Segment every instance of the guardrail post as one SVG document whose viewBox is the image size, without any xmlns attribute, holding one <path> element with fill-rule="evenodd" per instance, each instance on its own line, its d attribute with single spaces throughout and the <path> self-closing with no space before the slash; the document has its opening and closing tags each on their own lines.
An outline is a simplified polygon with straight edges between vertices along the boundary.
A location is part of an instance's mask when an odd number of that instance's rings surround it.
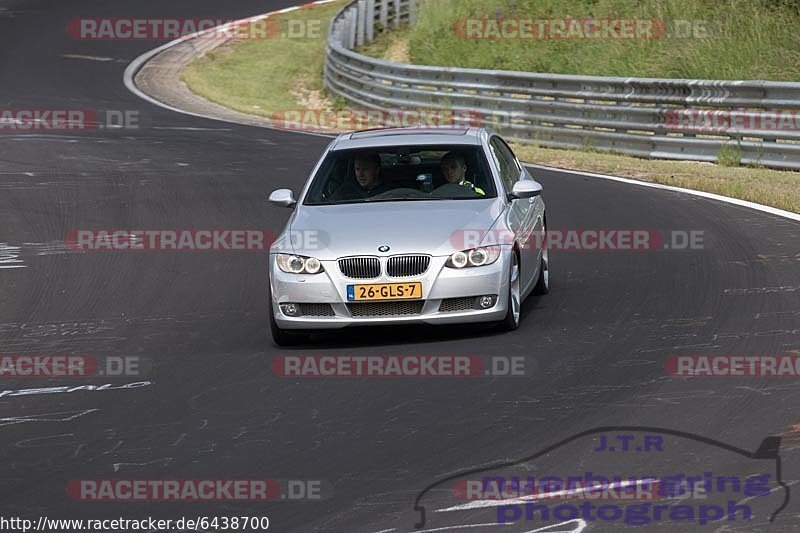
<svg viewBox="0 0 800 533">
<path fill-rule="evenodd" d="M 366 27 L 366 42 L 372 42 L 374 39 L 375 8 L 375 0 L 367 0 L 366 5 L 365 21 Z"/>
<path fill-rule="evenodd" d="M 394 28 L 399 28 L 400 24 L 401 10 L 401 0 L 391 0 L 394 6 L 394 15 L 393 24 Z"/>
<path fill-rule="evenodd" d="M 379 19 L 381 28 L 381 32 L 386 32 L 388 27 L 388 4 L 389 0 L 380 0 L 379 11 Z"/>
<path fill-rule="evenodd" d="M 349 11 L 347 19 L 348 29 L 348 44 L 347 48 L 350 50 L 354 49 L 356 44 L 356 36 L 357 30 L 356 25 L 357 11 L 353 9 Z"/>
<path fill-rule="evenodd" d="M 356 46 L 361 47 L 364 43 L 365 29 L 366 0 L 358 0 L 357 9 L 356 24 L 357 28 L 356 39 Z"/>
<path fill-rule="evenodd" d="M 413 25 L 416 21 L 416 1 L 414 0 L 409 0 L 408 8 L 409 24 Z"/>
</svg>

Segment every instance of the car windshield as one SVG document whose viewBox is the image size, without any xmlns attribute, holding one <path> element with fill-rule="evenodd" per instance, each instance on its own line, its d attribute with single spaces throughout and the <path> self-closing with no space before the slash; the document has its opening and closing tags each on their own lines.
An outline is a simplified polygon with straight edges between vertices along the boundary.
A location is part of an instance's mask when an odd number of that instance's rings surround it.
<svg viewBox="0 0 800 533">
<path fill-rule="evenodd" d="M 333 151 L 328 154 L 314 177 L 308 193 L 303 205 L 320 205 L 398 201 L 457 200 L 496 198 L 496 189 L 487 161 L 479 146 L 422 146 L 381 147 L 370 150 L 345 150 Z"/>
</svg>

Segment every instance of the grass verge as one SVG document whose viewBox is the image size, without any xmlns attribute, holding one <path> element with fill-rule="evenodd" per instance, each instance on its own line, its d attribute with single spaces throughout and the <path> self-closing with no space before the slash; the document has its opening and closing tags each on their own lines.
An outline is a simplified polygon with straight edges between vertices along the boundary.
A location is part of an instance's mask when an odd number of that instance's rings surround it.
<svg viewBox="0 0 800 533">
<path fill-rule="evenodd" d="M 637 77 L 795 81 L 800 79 L 800 2 L 792 0 L 528 0 L 423 0 L 417 21 L 409 37 L 409 50 L 411 62 L 418 64 L 588 75 Z M 615 19 L 653 22 L 652 38 L 646 38 L 647 32 L 631 33 L 635 38 L 580 38 L 582 27 L 555 33 L 565 19 Z M 494 36 L 488 22 L 467 34 L 465 26 L 457 26 L 457 22 L 471 19 L 536 19 L 534 37 L 559 37 L 555 38 L 482 38 Z M 598 31 L 587 24 L 587 31 Z"/>
</svg>

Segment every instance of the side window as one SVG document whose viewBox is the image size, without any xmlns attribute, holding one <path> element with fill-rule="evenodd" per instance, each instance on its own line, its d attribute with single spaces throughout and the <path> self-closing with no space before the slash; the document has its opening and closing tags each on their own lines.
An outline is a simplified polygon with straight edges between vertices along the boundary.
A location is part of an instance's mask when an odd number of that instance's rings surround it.
<svg viewBox="0 0 800 533">
<path fill-rule="evenodd" d="M 499 137 L 495 136 L 490 141 L 490 147 L 495 159 L 499 166 L 501 177 L 505 186 L 506 192 L 511 192 L 513 185 L 519 177 L 521 169 L 517 166 L 515 157 L 508 146 Z"/>
</svg>

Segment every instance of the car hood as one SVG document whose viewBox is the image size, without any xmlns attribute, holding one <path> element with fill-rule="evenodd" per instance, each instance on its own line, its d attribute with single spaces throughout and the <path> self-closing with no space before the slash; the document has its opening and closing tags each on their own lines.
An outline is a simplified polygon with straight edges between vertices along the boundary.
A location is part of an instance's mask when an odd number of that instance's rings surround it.
<svg viewBox="0 0 800 533">
<path fill-rule="evenodd" d="M 489 229 L 503 212 L 504 204 L 497 199 L 463 200 L 385 202 L 324 206 L 299 206 L 287 229 L 291 234 L 294 253 L 312 255 L 324 261 L 352 255 L 390 255 L 410 253 L 420 253 L 438 256 L 448 255 L 460 249 L 460 231 L 466 229 Z M 381 252 L 377 249 L 381 246 L 388 246 L 389 250 Z"/>
</svg>

